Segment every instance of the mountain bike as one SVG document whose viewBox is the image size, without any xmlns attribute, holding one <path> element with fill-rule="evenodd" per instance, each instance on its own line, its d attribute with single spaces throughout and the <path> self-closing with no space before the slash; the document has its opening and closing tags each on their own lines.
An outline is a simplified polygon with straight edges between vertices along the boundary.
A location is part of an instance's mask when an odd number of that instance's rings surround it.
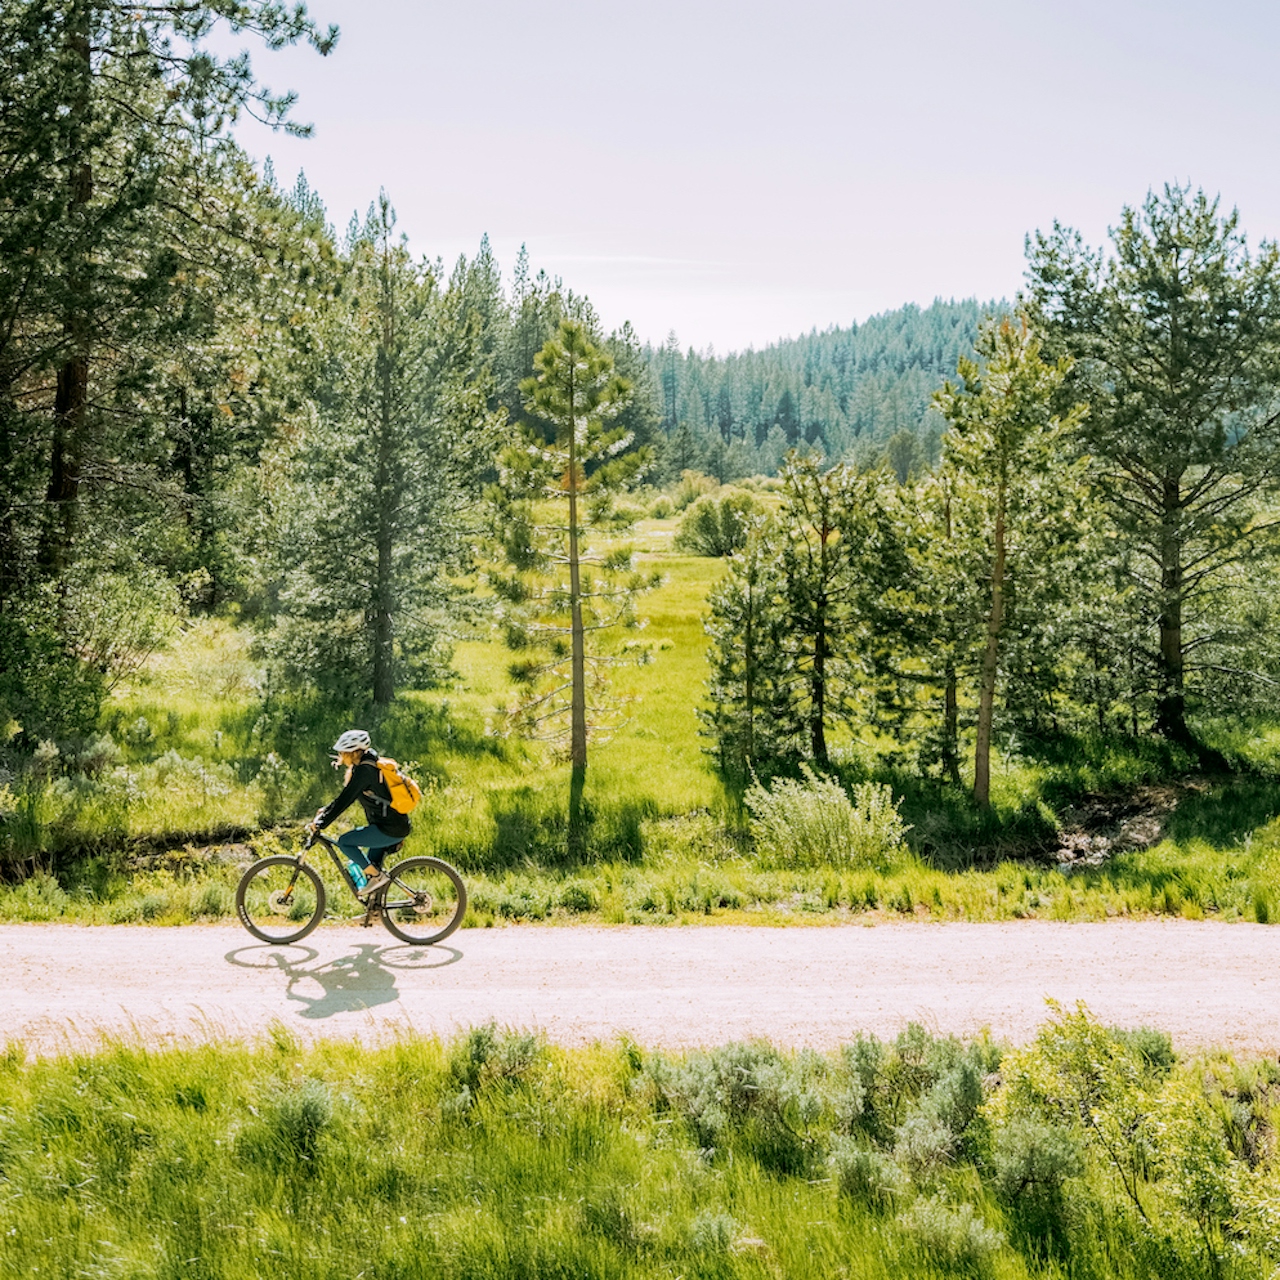
<svg viewBox="0 0 1280 1280">
<path fill-rule="evenodd" d="M 391 881 L 365 899 L 358 898 L 358 885 L 338 844 L 323 833 L 310 831 L 298 855 L 273 855 L 249 865 L 237 886 L 235 899 L 237 912 L 247 931 L 264 942 L 282 944 L 295 943 L 309 934 L 325 916 L 327 891 L 318 871 L 306 862 L 307 853 L 318 844 L 325 848 L 350 892 L 364 910 L 363 926 L 370 927 L 377 918 L 398 939 L 412 945 L 426 945 L 444 940 L 460 926 L 467 904 L 466 888 L 457 870 L 441 859 L 425 856 L 410 857 L 386 869 Z M 399 844 L 386 850 L 387 857 L 399 851 Z"/>
</svg>

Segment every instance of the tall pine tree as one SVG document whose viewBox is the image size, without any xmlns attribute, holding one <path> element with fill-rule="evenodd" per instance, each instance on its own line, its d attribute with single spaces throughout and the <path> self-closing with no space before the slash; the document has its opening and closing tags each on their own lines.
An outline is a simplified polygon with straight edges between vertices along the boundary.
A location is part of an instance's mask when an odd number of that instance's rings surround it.
<svg viewBox="0 0 1280 1280">
<path fill-rule="evenodd" d="M 1219 666 L 1236 664 L 1214 653 L 1222 630 L 1213 600 L 1241 563 L 1275 553 L 1278 525 L 1270 515 L 1280 491 L 1280 247 L 1266 241 L 1251 255 L 1234 210 L 1224 215 L 1205 193 L 1174 185 L 1123 211 L 1109 254 L 1088 248 L 1079 233 L 1056 225 L 1049 235 L 1038 233 L 1028 244 L 1028 284 L 1037 324 L 1043 328 L 1050 351 L 1075 358 L 1068 392 L 1092 406 L 1083 434 L 1116 528 L 1133 552 L 1124 561 L 1155 625 L 1148 651 L 1158 676 L 1156 725 L 1169 740 L 1200 749 L 1187 721 L 1187 695 Z M 1245 664 L 1234 672 L 1243 681 L 1266 674 Z"/>
<path fill-rule="evenodd" d="M 598 642 L 613 627 L 635 625 L 634 597 L 652 582 L 634 569 L 629 545 L 588 545 L 591 533 L 601 540 L 622 530 L 613 510 L 613 495 L 632 480 L 649 461 L 648 451 L 633 448 L 633 434 L 614 423 L 622 413 L 631 389 L 581 321 L 566 320 L 533 360 L 537 372 L 521 386 L 534 422 L 522 441 L 502 451 L 500 484 L 495 488 L 496 527 L 505 565 L 494 569 L 489 580 L 505 604 L 504 622 L 507 641 L 521 656 L 510 670 L 525 690 L 512 712 L 513 723 L 524 732 L 564 746 L 571 768 L 569 831 L 571 853 L 580 857 L 585 841 L 582 801 L 587 769 L 589 732 L 611 717 L 604 693 L 604 670 L 609 660 Z"/>
<path fill-rule="evenodd" d="M 395 214 L 384 194 L 362 225 L 353 225 L 346 242 L 343 287 L 318 316 L 320 336 L 313 372 L 312 396 L 272 463 L 282 475 L 276 611 L 268 647 L 288 686 L 316 689 L 354 707 L 385 708 L 407 678 L 427 679 L 438 670 L 451 633 L 457 590 L 453 583 L 469 552 L 464 516 L 496 447 L 499 418 L 490 412 L 479 321 L 461 287 L 442 288 L 430 266 L 414 261 L 394 232 Z"/>
</svg>

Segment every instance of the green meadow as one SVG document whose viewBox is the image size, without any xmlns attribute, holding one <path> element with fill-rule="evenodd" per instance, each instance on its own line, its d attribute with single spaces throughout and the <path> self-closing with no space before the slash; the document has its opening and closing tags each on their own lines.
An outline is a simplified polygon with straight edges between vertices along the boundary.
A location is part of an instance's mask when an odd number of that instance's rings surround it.
<svg viewBox="0 0 1280 1280">
<path fill-rule="evenodd" d="M 622 703 L 615 727 L 592 744 L 586 795 L 589 834 L 586 858 L 569 861 L 564 831 L 569 770 L 541 745 L 502 735 L 503 712 L 512 695 L 506 648 L 483 630 L 457 644 L 451 681 L 402 696 L 374 731 L 378 748 L 410 765 L 426 789 L 407 851 L 439 854 L 463 869 L 472 894 L 468 926 L 547 922 L 828 924 L 857 919 L 1083 919 L 1160 915 L 1270 921 L 1280 910 L 1280 727 L 1205 728 L 1237 770 L 1218 779 L 1190 776 L 1187 762 L 1156 742 L 1076 738 L 997 758 L 992 812 L 979 815 L 962 794 L 894 768 L 882 742 L 845 740 L 836 746 L 837 771 L 848 785 L 871 777 L 892 786 L 908 825 L 907 850 L 892 866 L 866 870 L 821 866 L 778 868 L 759 858 L 741 796 L 727 789 L 714 769 L 694 711 L 705 697 L 704 601 L 724 562 L 671 553 L 675 518 L 642 522 L 637 543 L 664 581 L 641 601 L 645 627 L 628 635 L 612 684 Z M 0 792 L 10 865 L 27 877 L 0 889 L 0 919 L 178 923 L 228 917 L 239 872 L 252 857 L 296 848 L 304 819 L 335 790 L 326 748 L 345 724 L 325 706 L 274 695 L 253 656 L 248 627 L 220 617 L 195 622 L 172 640 L 106 707 L 99 736 L 65 751 L 42 746 L 45 772 Z M 1111 852 L 1100 865 L 1056 860 L 1061 833 L 1098 807 L 1131 814 L 1148 827 L 1147 844 Z M 333 895 L 340 915 L 355 908 Z"/>
</svg>

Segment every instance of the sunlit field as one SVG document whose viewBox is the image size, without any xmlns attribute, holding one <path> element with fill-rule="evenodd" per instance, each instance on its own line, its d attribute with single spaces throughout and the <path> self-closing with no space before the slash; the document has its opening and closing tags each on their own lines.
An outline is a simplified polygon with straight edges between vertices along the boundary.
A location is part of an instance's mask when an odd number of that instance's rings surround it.
<svg viewBox="0 0 1280 1280">
<path fill-rule="evenodd" d="M 891 869 L 769 868 L 755 854 L 741 797 L 726 791 L 712 765 L 695 711 L 705 697 L 704 601 L 724 562 L 670 553 L 675 519 L 644 521 L 636 533 L 639 549 L 663 574 L 662 585 L 642 599 L 645 627 L 622 638 L 630 647 L 613 680 L 622 708 L 615 728 L 592 746 L 586 795 L 590 836 L 585 860 L 568 861 L 564 828 L 569 771 L 542 746 L 503 735 L 503 715 L 512 695 L 508 650 L 487 634 L 464 639 L 454 653 L 455 678 L 440 688 L 406 693 L 376 730 L 378 748 L 411 765 L 426 789 L 406 853 L 436 853 L 463 869 L 472 894 L 468 926 L 547 922 L 836 923 L 853 919 L 1085 919 L 1157 915 L 1270 921 L 1280 909 L 1280 790 L 1272 780 L 1280 754 L 1280 732 L 1265 725 L 1216 731 L 1216 739 L 1245 769 L 1233 779 L 1175 782 L 1178 762 L 1153 744 L 1079 740 L 1048 757 L 997 757 L 992 815 L 975 816 L 959 794 L 884 770 L 909 824 L 908 851 Z M 249 646 L 250 632 L 225 619 L 196 622 L 108 704 L 101 734 L 57 779 L 7 796 L 10 828 L 29 843 L 31 879 L 0 889 L 0 918 L 173 923 L 229 917 L 239 872 L 253 857 L 296 849 L 303 817 L 335 790 L 326 748 L 345 724 L 321 707 L 273 700 Z M 1100 865 L 1058 865 L 1051 856 L 1058 826 L 1082 797 L 1156 795 L 1161 837 L 1146 847 L 1114 853 Z M 840 755 L 847 778 L 864 774 L 874 749 L 854 745 Z M 359 912 L 337 883 L 329 902 L 339 919 Z"/>
<path fill-rule="evenodd" d="M 911 1277 L 1250 1277 L 1266 1274 L 1276 1258 L 1275 1063 L 1176 1058 L 1159 1032 L 1105 1030 L 1080 1011 L 1055 1013 L 1032 1045 L 1015 1052 L 986 1040 L 963 1043 L 910 1027 L 889 1044 L 861 1036 L 833 1054 L 777 1052 L 764 1041 L 684 1054 L 655 1053 L 631 1042 L 563 1050 L 522 1032 L 484 1026 L 448 1043 L 408 1037 L 380 1049 L 333 1041 L 306 1049 L 281 1027 L 262 1043 L 152 1049 L 115 1041 L 92 1053 L 28 1062 L 19 1043 L 0 1056 L 0 1136 L 5 1194 L 0 1200 L 0 1276 L 133 1274 L 242 1278 L 266 1274 L 464 1277 Z"/>
</svg>

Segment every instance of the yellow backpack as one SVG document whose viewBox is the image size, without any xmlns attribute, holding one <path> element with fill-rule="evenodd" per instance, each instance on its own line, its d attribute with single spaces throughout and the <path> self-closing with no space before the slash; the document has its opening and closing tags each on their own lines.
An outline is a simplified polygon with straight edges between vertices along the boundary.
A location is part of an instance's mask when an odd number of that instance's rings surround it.
<svg viewBox="0 0 1280 1280">
<path fill-rule="evenodd" d="M 412 812 L 420 802 L 422 792 L 418 783 L 403 773 L 395 760 L 387 757 L 378 757 L 377 764 L 383 779 L 389 789 L 391 797 L 390 807 L 395 811 L 404 814 Z"/>
</svg>

